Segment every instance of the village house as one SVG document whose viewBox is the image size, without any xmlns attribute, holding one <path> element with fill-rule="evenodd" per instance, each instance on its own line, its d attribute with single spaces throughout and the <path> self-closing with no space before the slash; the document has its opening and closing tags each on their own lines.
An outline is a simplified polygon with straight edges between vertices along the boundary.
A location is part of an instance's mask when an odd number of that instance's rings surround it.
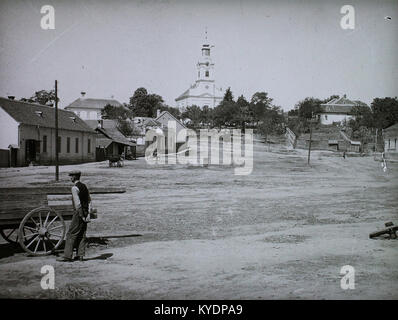
<svg viewBox="0 0 398 320">
<path fill-rule="evenodd" d="M 136 158 L 136 143 L 127 139 L 117 128 L 117 121 L 108 119 L 109 120 L 89 120 L 85 121 L 89 127 L 93 129 L 97 133 L 96 144 L 96 161 L 103 161 L 112 157 L 124 155 L 125 157 L 129 157 Z"/>
<path fill-rule="evenodd" d="M 54 164 L 56 155 L 55 118 L 55 108 L 33 103 L 18 101 L 12 99 L 0 98 L 0 157 L 1 166 L 24 166 L 32 164 L 43 165 Z M 95 161 L 96 133 L 81 119 L 72 112 L 58 109 L 58 150 L 59 164 L 67 164 L 88 162 Z"/>
<path fill-rule="evenodd" d="M 389 158 L 397 158 L 398 160 L 398 146 L 397 142 L 398 138 L 398 123 L 395 124 L 383 130 L 384 145 L 385 155 Z"/>
<path fill-rule="evenodd" d="M 74 112 L 79 117 L 84 120 L 98 120 L 102 119 L 101 111 L 107 104 L 118 107 L 123 105 L 116 100 L 112 99 L 103 99 L 89 98 L 85 98 L 85 92 L 82 92 L 80 97 L 64 108 L 66 110 Z"/>
<path fill-rule="evenodd" d="M 134 125 L 137 130 L 137 134 L 135 136 L 137 143 L 137 156 L 144 156 L 146 147 L 149 145 L 145 139 L 146 133 L 150 130 L 155 130 L 157 135 L 163 135 L 166 140 L 171 131 L 169 125 L 170 125 L 169 121 L 174 121 L 176 128 L 176 150 L 178 150 L 179 146 L 186 142 L 186 138 L 178 138 L 178 133 L 183 129 L 187 128 L 184 124 L 170 113 L 171 112 L 157 110 L 157 114 L 156 118 L 144 117 L 136 117 L 133 119 Z"/>
<path fill-rule="evenodd" d="M 133 138 L 137 140 L 136 141 L 137 147 L 136 145 L 137 156 L 144 156 L 145 154 L 145 150 L 146 146 L 145 139 L 146 132 L 149 130 L 155 130 L 161 127 L 161 124 L 153 118 L 149 117 L 134 117 L 133 120 L 134 127 L 136 128 L 136 132 L 133 136 Z"/>
<path fill-rule="evenodd" d="M 159 109 L 157 112 L 157 116 L 155 120 L 159 123 L 161 128 L 166 128 L 170 131 L 169 124 L 170 121 L 174 121 L 176 126 L 176 133 L 177 141 L 176 139 L 177 147 L 182 144 L 186 142 L 186 138 L 184 137 L 178 137 L 179 132 L 184 129 L 188 128 L 179 120 L 169 112 L 167 111 L 162 111 L 161 113 Z"/>
<path fill-rule="evenodd" d="M 343 121 L 347 121 L 353 117 L 353 113 L 352 111 L 353 107 L 358 106 L 367 106 L 366 104 L 358 100 L 353 101 L 348 99 L 345 94 L 342 98 L 336 98 L 324 104 L 320 105 L 321 110 L 319 114 L 319 119 L 321 124 L 326 125 L 337 123 L 342 123 Z"/>
</svg>

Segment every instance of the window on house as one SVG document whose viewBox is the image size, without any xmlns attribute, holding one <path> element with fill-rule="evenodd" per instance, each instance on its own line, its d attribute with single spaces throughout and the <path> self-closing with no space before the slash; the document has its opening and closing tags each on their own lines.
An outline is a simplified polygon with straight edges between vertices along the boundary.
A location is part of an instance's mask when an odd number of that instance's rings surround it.
<svg viewBox="0 0 398 320">
<path fill-rule="evenodd" d="M 388 139 L 388 149 L 390 149 L 390 139 Z"/>
<path fill-rule="evenodd" d="M 395 147 L 394 145 L 394 149 L 397 149 L 397 140 L 395 137 L 394 143 Z"/>
<path fill-rule="evenodd" d="M 87 144 L 88 148 L 88 153 L 91 153 L 91 141 L 92 140 L 88 139 L 88 146 Z"/>
<path fill-rule="evenodd" d="M 43 137 L 43 153 L 47 152 L 47 137 L 45 134 Z"/>
<path fill-rule="evenodd" d="M 205 76 L 208 77 L 209 77 L 209 71 L 206 71 Z"/>
<path fill-rule="evenodd" d="M 67 153 L 70 153 L 70 137 L 67 137 Z"/>
<path fill-rule="evenodd" d="M 57 146 L 57 153 L 61 153 L 61 146 L 62 148 L 61 141 L 62 143 L 61 137 L 58 137 Z"/>
<path fill-rule="evenodd" d="M 79 153 L 79 138 L 75 138 L 75 153 Z"/>
<path fill-rule="evenodd" d="M 326 116 L 325 114 L 325 120 L 329 119 L 328 118 L 327 114 Z"/>
</svg>

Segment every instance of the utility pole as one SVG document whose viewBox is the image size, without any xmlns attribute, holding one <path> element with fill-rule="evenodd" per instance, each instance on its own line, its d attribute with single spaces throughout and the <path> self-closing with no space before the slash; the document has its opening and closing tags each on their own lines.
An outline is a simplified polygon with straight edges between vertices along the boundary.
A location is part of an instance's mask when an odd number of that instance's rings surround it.
<svg viewBox="0 0 398 320">
<path fill-rule="evenodd" d="M 312 125 L 310 121 L 310 136 L 309 141 L 308 154 L 308 158 L 307 163 L 309 166 L 310 162 L 311 146 L 312 138 Z"/>
<path fill-rule="evenodd" d="M 378 128 L 376 128 L 375 137 L 375 154 L 377 151 L 377 142 Z"/>
<path fill-rule="evenodd" d="M 311 116 L 313 117 L 309 120 L 310 130 L 310 136 L 309 141 L 308 154 L 308 158 L 307 163 L 309 166 L 310 162 L 311 147 L 312 139 L 312 124 L 316 122 L 318 120 L 314 119 L 314 115 Z"/>
<path fill-rule="evenodd" d="M 59 151 L 59 147 L 60 147 L 58 139 L 58 99 L 57 84 L 57 80 L 55 80 L 55 147 L 56 154 L 55 157 L 55 166 L 56 164 L 55 179 L 57 181 L 59 181 L 59 159 L 58 155 Z"/>
</svg>

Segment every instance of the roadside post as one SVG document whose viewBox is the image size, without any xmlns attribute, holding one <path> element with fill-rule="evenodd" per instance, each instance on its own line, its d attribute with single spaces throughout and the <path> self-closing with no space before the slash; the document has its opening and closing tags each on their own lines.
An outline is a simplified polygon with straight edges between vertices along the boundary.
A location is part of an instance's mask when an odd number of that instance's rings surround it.
<svg viewBox="0 0 398 320">
<path fill-rule="evenodd" d="M 55 180 L 58 181 L 59 181 L 59 159 L 58 155 L 60 146 L 59 144 L 58 131 L 58 104 L 57 85 L 57 80 L 55 80 L 55 147 L 55 165 L 56 169 L 55 174 Z"/>
</svg>

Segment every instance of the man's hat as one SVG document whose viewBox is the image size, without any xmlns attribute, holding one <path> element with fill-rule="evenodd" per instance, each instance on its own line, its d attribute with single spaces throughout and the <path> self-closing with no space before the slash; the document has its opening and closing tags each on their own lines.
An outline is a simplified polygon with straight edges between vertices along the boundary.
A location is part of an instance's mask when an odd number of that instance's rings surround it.
<svg viewBox="0 0 398 320">
<path fill-rule="evenodd" d="M 72 171 L 67 175 L 72 176 L 81 176 L 81 171 L 75 170 L 73 171 Z"/>
</svg>

